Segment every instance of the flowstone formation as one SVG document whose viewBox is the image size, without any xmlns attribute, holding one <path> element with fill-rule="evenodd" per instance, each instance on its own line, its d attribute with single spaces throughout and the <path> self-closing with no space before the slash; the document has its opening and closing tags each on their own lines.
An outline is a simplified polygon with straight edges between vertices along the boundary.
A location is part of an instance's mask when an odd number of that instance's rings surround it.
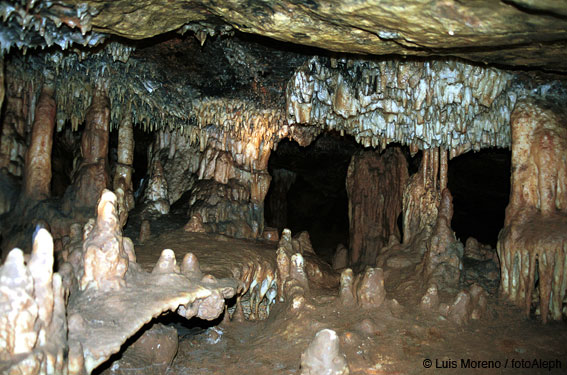
<svg viewBox="0 0 567 375">
<path fill-rule="evenodd" d="M 154 318 L 167 311 L 173 311 L 188 319 L 194 316 L 209 320 L 216 318 L 224 311 L 224 299 L 233 297 L 237 289 L 237 283 L 231 279 L 218 280 L 208 275 L 203 276 L 197 265 L 192 267 L 183 263 L 181 267 L 176 265 L 174 252 L 165 249 L 151 274 L 144 272 L 137 264 L 131 240 L 122 237 L 117 210 L 116 195 L 106 190 L 99 201 L 96 221 L 92 220 L 84 227 L 84 242 L 70 241 L 69 263 L 63 263 L 57 273 L 53 273 L 53 243 L 50 233 L 40 228 L 34 238 L 33 253 L 26 267 L 22 251 L 16 248 L 10 252 L 5 263 L 0 270 L 2 323 L 1 336 L 5 344 L 0 353 L 2 371 L 26 374 L 75 374 L 90 373 L 119 350 L 124 342 Z M 136 310 L 135 316 L 129 313 Z"/>
<path fill-rule="evenodd" d="M 500 232 L 498 243 L 498 252 L 501 268 L 501 295 L 521 307 L 528 316 L 535 307 L 543 322 L 562 319 L 564 299 L 567 292 L 567 206 L 567 130 L 566 126 L 567 116 L 561 105 L 532 98 L 527 98 L 518 103 L 512 114 L 511 122 L 512 134 L 512 170 L 510 202 L 506 210 L 505 228 Z"/>
</svg>

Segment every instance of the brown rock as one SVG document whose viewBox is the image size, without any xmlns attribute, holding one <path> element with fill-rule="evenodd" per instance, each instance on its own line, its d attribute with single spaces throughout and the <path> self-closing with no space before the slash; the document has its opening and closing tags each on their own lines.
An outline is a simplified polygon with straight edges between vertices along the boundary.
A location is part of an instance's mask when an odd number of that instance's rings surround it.
<svg viewBox="0 0 567 375">
<path fill-rule="evenodd" d="M 191 218 L 188 223 L 184 226 L 184 230 L 187 232 L 200 233 L 204 233 L 207 231 L 206 230 L 203 224 L 203 220 L 201 215 L 199 214 L 201 213 L 196 213 L 191 216 Z"/>
<path fill-rule="evenodd" d="M 142 244 L 147 241 L 150 237 L 151 236 L 151 232 L 150 221 L 148 220 L 142 220 L 141 226 L 140 227 L 139 238 L 139 242 Z"/>
<path fill-rule="evenodd" d="M 276 244 L 279 240 L 279 236 L 277 228 L 267 227 L 265 227 L 262 236 L 263 239 L 272 242 L 276 242 Z"/>
<path fill-rule="evenodd" d="M 334 256 L 333 254 L 332 265 L 333 269 L 338 270 L 340 270 L 347 267 L 348 265 L 348 250 L 344 245 L 340 244 L 338 244 Z"/>
<path fill-rule="evenodd" d="M 131 374 L 134 370 L 138 373 L 151 374 L 163 374 L 172 362 L 178 350 L 178 337 L 177 330 L 173 327 L 169 327 L 159 323 L 155 323 L 138 337 L 134 343 L 126 348 L 120 359 L 112 364 L 105 374 Z"/>
<path fill-rule="evenodd" d="M 460 291 L 457 295 L 453 303 L 449 307 L 447 315 L 448 319 L 457 324 L 462 325 L 468 323 L 472 310 L 472 305 L 470 293 L 464 291 Z"/>
</svg>

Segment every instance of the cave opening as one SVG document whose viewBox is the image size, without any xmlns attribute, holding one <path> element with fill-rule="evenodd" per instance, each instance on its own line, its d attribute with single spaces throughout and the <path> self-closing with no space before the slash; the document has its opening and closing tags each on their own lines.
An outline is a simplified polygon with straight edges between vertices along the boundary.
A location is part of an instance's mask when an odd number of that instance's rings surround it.
<svg viewBox="0 0 567 375">
<path fill-rule="evenodd" d="M 468 238 L 472 237 L 485 244 L 495 248 L 499 232 L 504 226 L 505 209 L 508 204 L 510 191 L 511 155 L 511 151 L 506 149 L 490 148 L 474 153 L 470 152 L 452 159 L 449 163 L 448 176 L 448 186 L 453 196 L 454 211 L 452 225 L 458 239 L 465 243 Z"/>
<path fill-rule="evenodd" d="M 348 200 L 345 183 L 350 160 L 353 154 L 362 148 L 351 136 L 342 136 L 334 131 L 321 134 L 310 146 L 302 147 L 294 140 L 282 140 L 270 157 L 268 167 L 272 180 L 265 202 L 265 220 L 267 226 L 277 228 L 280 233 L 284 228 L 288 228 L 295 234 L 305 230 L 309 233 L 314 249 L 318 255 L 329 261 L 339 243 L 348 247 L 349 237 Z"/>
<path fill-rule="evenodd" d="M 71 183 L 72 174 L 77 153 L 79 149 L 81 134 L 81 130 L 73 131 L 69 123 L 66 123 L 62 131 L 55 133 L 53 139 L 52 153 L 51 157 L 52 168 L 51 193 L 54 198 L 61 198 Z"/>
<path fill-rule="evenodd" d="M 148 177 L 148 150 L 154 141 L 155 135 L 149 132 L 144 131 L 142 126 L 133 126 L 134 146 L 134 151 L 133 166 L 132 181 L 133 189 L 136 200 L 138 200 L 142 195 L 144 187 Z"/>
</svg>

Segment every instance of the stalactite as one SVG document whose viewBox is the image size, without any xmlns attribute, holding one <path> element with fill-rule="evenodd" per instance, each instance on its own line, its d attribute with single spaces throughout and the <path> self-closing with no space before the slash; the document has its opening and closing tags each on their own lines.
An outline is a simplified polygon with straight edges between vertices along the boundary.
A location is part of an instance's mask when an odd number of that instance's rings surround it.
<svg viewBox="0 0 567 375">
<path fill-rule="evenodd" d="M 529 316 L 534 301 L 543 321 L 562 319 L 563 300 L 567 292 L 567 189 L 567 113 L 558 105 L 534 99 L 526 99 L 518 103 L 511 117 L 512 137 L 512 170 L 510 202 L 506 209 L 505 226 L 500 233 L 497 248 L 501 266 L 501 282 L 500 291 L 503 296 L 524 309 L 525 313 Z M 539 302 L 531 300 L 537 283 Z"/>
<path fill-rule="evenodd" d="M 25 199 L 40 200 L 49 198 L 52 172 L 51 167 L 51 154 L 53 142 L 53 136 L 55 124 L 56 106 L 54 95 L 54 90 L 51 84 L 44 83 L 36 109 L 32 131 L 30 145 L 26 151 L 24 186 L 23 191 Z"/>
<path fill-rule="evenodd" d="M 116 193 L 118 189 L 122 189 L 122 195 L 118 201 L 118 209 L 121 225 L 124 226 L 128 216 L 128 212 L 133 208 L 135 203 L 134 198 L 132 182 L 132 178 L 134 155 L 134 138 L 132 121 L 129 115 L 126 115 L 120 126 L 118 134 L 118 156 L 113 183 L 113 188 Z"/>
</svg>

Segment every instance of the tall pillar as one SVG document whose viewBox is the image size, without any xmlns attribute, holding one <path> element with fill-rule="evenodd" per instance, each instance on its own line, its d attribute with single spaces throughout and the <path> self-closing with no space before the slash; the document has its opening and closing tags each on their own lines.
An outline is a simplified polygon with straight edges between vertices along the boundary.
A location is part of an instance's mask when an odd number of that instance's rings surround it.
<svg viewBox="0 0 567 375">
<path fill-rule="evenodd" d="M 82 135 L 81 144 L 81 153 L 82 157 L 78 168 L 75 172 L 71 187 L 66 193 L 63 206 L 65 211 L 69 213 L 74 208 L 94 208 L 103 190 L 109 187 L 110 181 L 108 169 L 109 125 L 110 117 L 110 103 L 107 94 L 107 89 L 103 86 L 98 86 L 94 92 L 91 105 L 87 110 L 85 118 L 85 127 Z"/>
<path fill-rule="evenodd" d="M 382 154 L 372 151 L 365 151 L 352 157 L 347 174 L 346 188 L 348 197 L 349 231 L 350 235 L 350 265 L 375 265 L 376 257 L 380 249 L 388 243 L 390 236 L 400 236 L 397 224 L 398 217 L 402 210 L 402 201 L 404 189 L 408 178 L 407 161 L 398 147 L 387 148 Z"/>
<path fill-rule="evenodd" d="M 130 115 L 127 115 L 123 120 L 120 126 L 118 134 L 118 155 L 113 182 L 113 189 L 118 198 L 118 213 L 121 225 L 125 225 L 129 211 L 133 208 L 135 203 L 132 182 L 132 178 L 134 155 L 134 141 L 133 126 Z"/>
<path fill-rule="evenodd" d="M 45 83 L 42 89 L 36 109 L 32 130 L 30 144 L 26 152 L 25 159 L 25 171 L 23 189 L 24 199 L 41 200 L 49 198 L 52 173 L 51 168 L 51 155 L 55 122 L 56 106 L 53 87 L 49 84 Z"/>
<path fill-rule="evenodd" d="M 527 316 L 531 313 L 532 306 L 539 310 L 542 321 L 562 319 L 562 309 L 567 289 L 567 114 L 561 106 L 531 98 L 519 101 L 511 115 L 512 155 L 512 165 L 510 201 L 506 210 L 505 225 L 499 235 L 497 247 L 501 268 L 501 279 L 500 292 L 503 297 L 523 308 Z"/>
</svg>

